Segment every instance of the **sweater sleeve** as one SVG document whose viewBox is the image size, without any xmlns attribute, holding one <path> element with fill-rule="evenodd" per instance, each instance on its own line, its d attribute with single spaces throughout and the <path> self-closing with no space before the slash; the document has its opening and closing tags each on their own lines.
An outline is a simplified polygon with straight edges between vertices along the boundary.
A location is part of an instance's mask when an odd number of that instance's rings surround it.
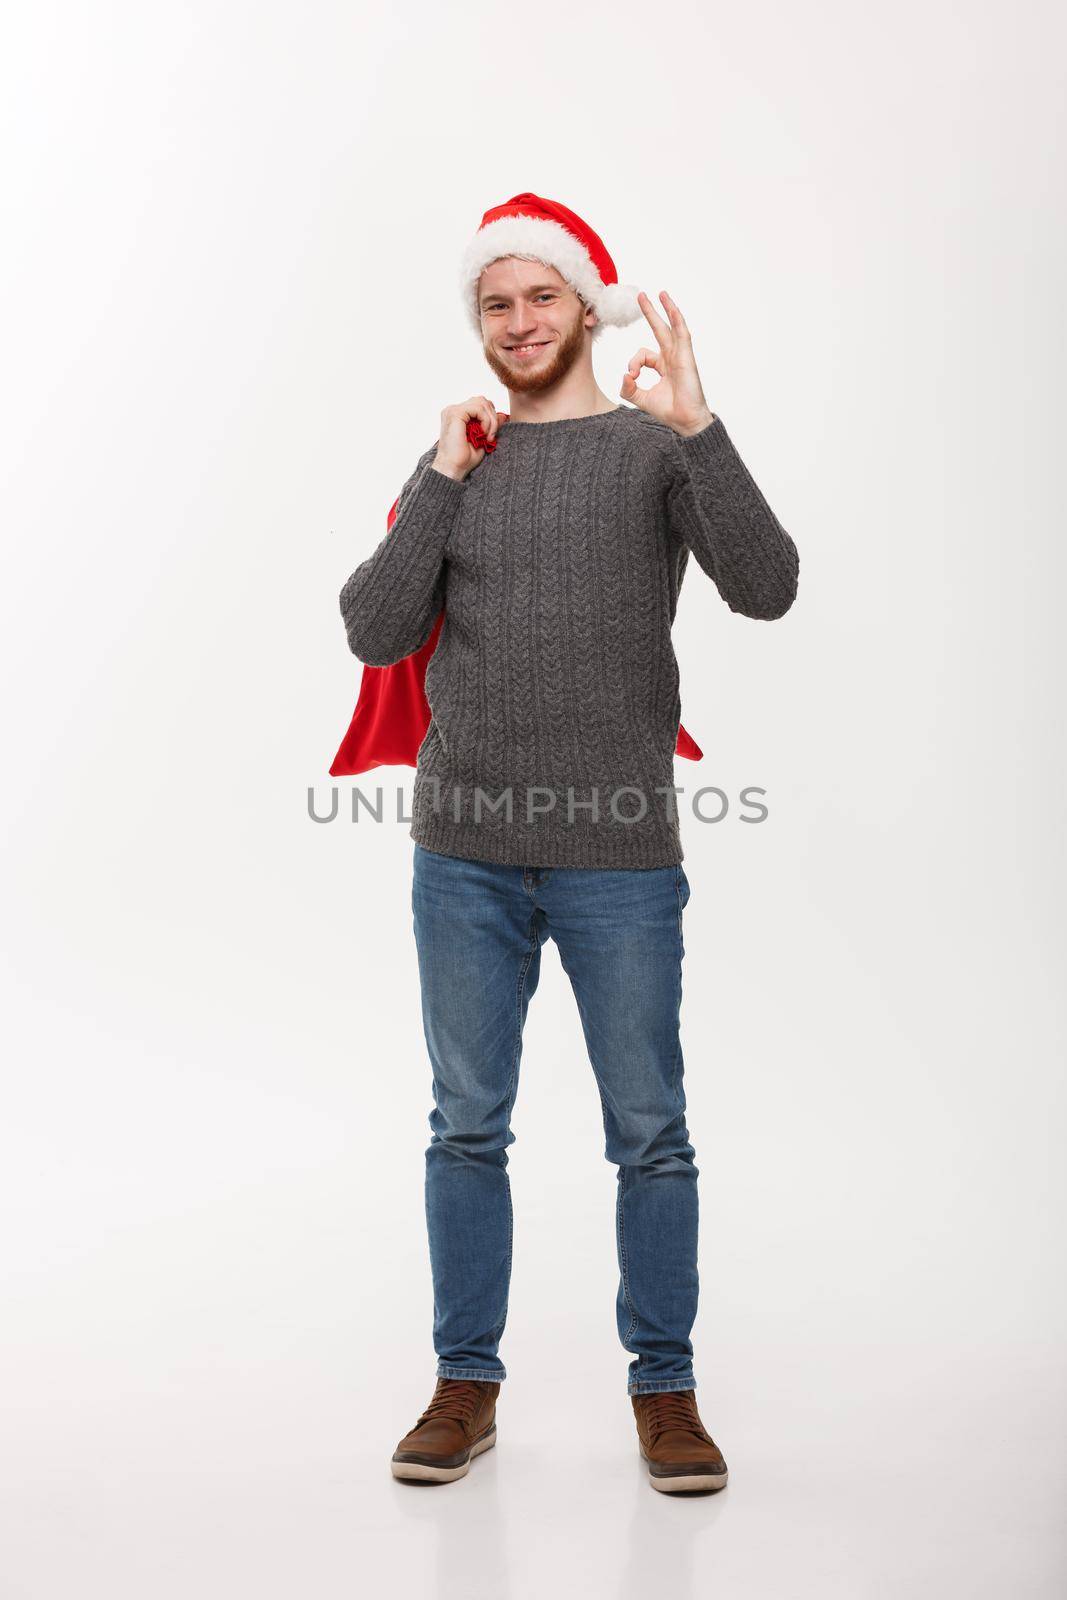
<svg viewBox="0 0 1067 1600">
<path fill-rule="evenodd" d="M 687 438 L 670 429 L 677 472 L 668 494 L 668 515 L 672 531 L 680 538 L 713 581 L 731 610 L 755 619 L 777 619 L 789 610 L 797 594 L 799 562 L 796 546 L 769 506 L 730 439 L 718 415 L 705 428 Z"/>
<path fill-rule="evenodd" d="M 401 490 L 393 523 L 372 554 L 357 567 L 341 588 L 340 607 L 351 652 L 367 665 L 388 666 L 417 651 L 428 639 L 444 601 L 447 541 L 466 491 L 466 481 L 455 480 L 430 465 L 437 451 L 437 441 L 423 454 Z"/>
</svg>

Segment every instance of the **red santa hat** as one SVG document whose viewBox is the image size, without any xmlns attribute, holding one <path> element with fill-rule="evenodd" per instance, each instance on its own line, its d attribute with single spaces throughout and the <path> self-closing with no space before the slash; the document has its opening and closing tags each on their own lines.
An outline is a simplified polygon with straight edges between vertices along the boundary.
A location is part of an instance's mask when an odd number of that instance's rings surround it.
<svg viewBox="0 0 1067 1600">
<path fill-rule="evenodd" d="M 463 254 L 461 268 L 461 290 L 468 317 L 476 333 L 482 333 L 477 283 L 483 270 L 494 261 L 511 255 L 553 266 L 588 306 L 595 308 L 598 320 L 590 332 L 596 339 L 605 325 L 625 327 L 642 317 L 637 288 L 619 283 L 616 267 L 602 240 L 579 216 L 561 204 L 526 191 L 485 212 L 478 230 Z"/>
</svg>

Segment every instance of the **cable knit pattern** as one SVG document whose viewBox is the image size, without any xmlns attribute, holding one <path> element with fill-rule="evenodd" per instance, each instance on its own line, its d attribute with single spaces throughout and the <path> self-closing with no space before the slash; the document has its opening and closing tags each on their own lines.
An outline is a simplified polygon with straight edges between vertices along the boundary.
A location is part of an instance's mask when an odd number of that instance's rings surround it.
<svg viewBox="0 0 1067 1600">
<path fill-rule="evenodd" d="M 742 461 L 719 418 L 688 438 L 633 407 L 614 411 L 545 423 L 504 422 L 494 451 L 461 483 L 433 468 L 437 442 L 424 452 L 403 488 L 392 528 L 343 586 L 339 600 L 351 650 L 368 665 L 390 665 L 422 647 L 443 604 L 447 615 L 424 680 L 433 718 L 418 754 L 411 838 L 442 854 L 520 865 L 643 869 L 678 864 L 684 857 L 675 802 L 673 760 L 681 709 L 678 666 L 670 636 L 682 582 L 691 553 L 732 611 L 759 620 L 784 616 L 798 592 L 798 552 Z"/>
</svg>

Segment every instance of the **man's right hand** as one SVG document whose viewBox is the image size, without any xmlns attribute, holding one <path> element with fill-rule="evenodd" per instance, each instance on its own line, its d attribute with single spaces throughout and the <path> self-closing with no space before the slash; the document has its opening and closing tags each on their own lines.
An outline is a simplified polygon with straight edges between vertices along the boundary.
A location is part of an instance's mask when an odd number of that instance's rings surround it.
<svg viewBox="0 0 1067 1600">
<path fill-rule="evenodd" d="M 441 429 L 436 454 L 431 464 L 433 468 L 461 482 L 488 454 L 485 448 L 472 446 L 467 436 L 467 424 L 473 418 L 480 422 L 488 440 L 495 438 L 501 420 L 505 420 L 505 414 L 497 412 L 485 395 L 476 395 L 461 403 L 446 407 L 441 414 Z"/>
</svg>

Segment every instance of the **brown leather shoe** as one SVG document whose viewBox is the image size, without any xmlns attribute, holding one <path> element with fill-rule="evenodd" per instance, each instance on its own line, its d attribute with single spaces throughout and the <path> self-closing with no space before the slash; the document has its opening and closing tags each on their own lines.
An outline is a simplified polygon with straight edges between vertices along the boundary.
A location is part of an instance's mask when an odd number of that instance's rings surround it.
<svg viewBox="0 0 1067 1600">
<path fill-rule="evenodd" d="M 713 1491 L 725 1488 L 728 1478 L 727 1465 L 720 1451 L 700 1420 L 694 1389 L 631 1395 L 642 1456 L 648 1464 L 649 1477 L 653 1487 L 665 1493 L 695 1490 Z"/>
<path fill-rule="evenodd" d="M 449 1482 L 466 1475 L 472 1458 L 496 1444 L 495 1406 L 500 1383 L 439 1377 L 432 1400 L 415 1425 L 400 1441 L 391 1459 L 392 1475 L 402 1479 L 435 1482 Z"/>
</svg>

